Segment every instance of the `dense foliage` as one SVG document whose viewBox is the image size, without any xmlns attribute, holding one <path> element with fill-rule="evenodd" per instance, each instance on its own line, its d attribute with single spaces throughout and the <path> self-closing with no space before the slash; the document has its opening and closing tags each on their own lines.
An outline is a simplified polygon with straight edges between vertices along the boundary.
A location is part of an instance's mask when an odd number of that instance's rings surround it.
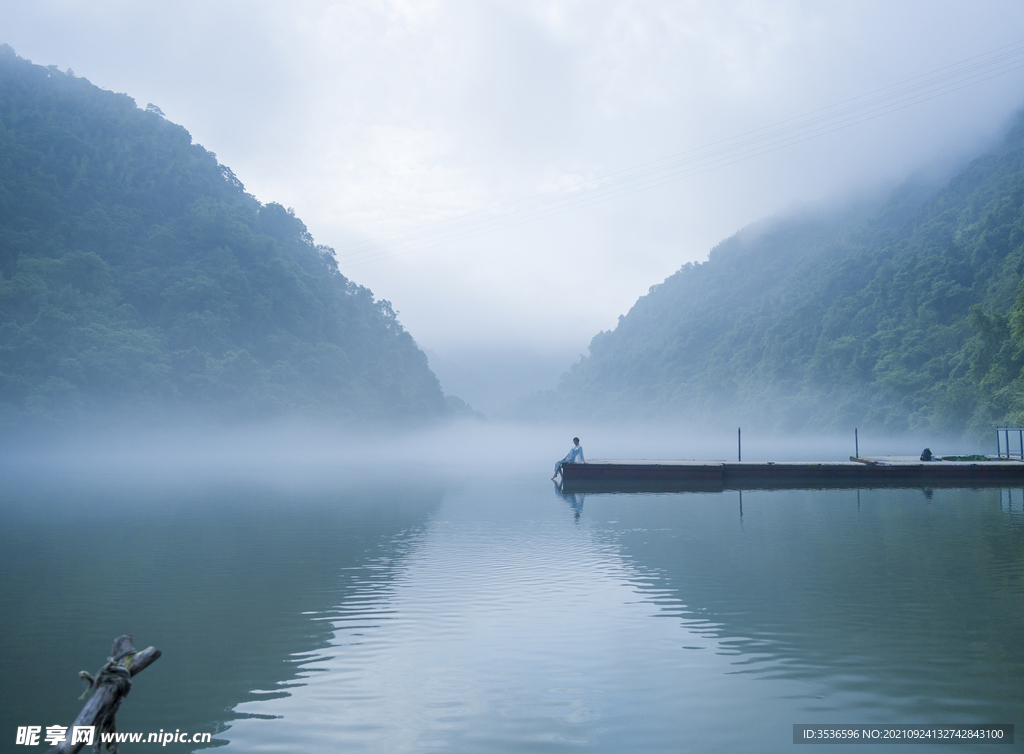
<svg viewBox="0 0 1024 754">
<path fill-rule="evenodd" d="M 447 403 L 423 353 L 400 325 L 391 306 L 340 274 L 331 248 L 316 245 L 302 222 L 282 206 L 257 202 L 231 171 L 152 105 L 140 110 L 130 97 L 102 90 L 69 72 L 33 65 L 0 46 L 0 421 L 7 424 L 41 420 L 60 422 L 117 413 L 146 418 L 198 416 L 241 419 L 298 413 L 333 420 L 421 419 L 443 415 Z"/>
<path fill-rule="evenodd" d="M 690 419 L 717 422 L 756 421 L 781 429 L 849 429 L 857 425 L 892 432 L 921 431 L 988 435 L 995 423 L 1024 421 L 1024 132 L 1021 117 L 999 148 L 977 159 L 939 190 L 927 191 L 908 183 L 879 205 L 814 212 L 759 223 L 718 244 L 705 263 L 688 264 L 640 299 L 614 330 L 596 335 L 588 356 L 566 374 L 555 392 L 538 398 L 549 408 L 588 416 Z"/>
</svg>

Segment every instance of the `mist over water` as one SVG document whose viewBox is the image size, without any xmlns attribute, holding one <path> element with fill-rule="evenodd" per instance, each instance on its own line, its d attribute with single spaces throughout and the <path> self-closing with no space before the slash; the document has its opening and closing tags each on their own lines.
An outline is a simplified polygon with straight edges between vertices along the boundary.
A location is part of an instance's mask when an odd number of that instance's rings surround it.
<svg viewBox="0 0 1024 754">
<path fill-rule="evenodd" d="M 184 474 L 290 479 L 324 475 L 420 474 L 427 478 L 472 478 L 543 477 L 580 437 L 586 460 L 623 459 L 736 461 L 738 453 L 737 429 L 741 429 L 743 461 L 846 461 L 855 454 L 854 427 L 845 435 L 783 435 L 757 426 L 715 427 L 668 424 L 554 423 L 548 425 L 468 419 L 416 430 L 385 428 L 372 432 L 347 432 L 343 428 L 297 423 L 258 424 L 237 428 L 198 427 L 106 433 L 72 433 L 6 450 L 1 464 L 12 469 L 57 469 L 84 472 L 150 474 L 160 478 Z M 860 432 L 859 449 L 861 456 L 916 456 L 927 446 L 938 456 L 978 452 L 977 442 L 931 434 L 892 437 Z"/>
</svg>

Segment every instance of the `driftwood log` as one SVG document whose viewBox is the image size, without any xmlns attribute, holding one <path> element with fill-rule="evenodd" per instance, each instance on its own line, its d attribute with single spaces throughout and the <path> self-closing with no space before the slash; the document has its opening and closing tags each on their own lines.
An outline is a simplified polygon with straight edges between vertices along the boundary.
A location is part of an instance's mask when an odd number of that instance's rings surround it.
<svg viewBox="0 0 1024 754">
<path fill-rule="evenodd" d="M 102 748 L 101 731 L 115 731 L 114 718 L 123 698 L 130 692 L 132 677 L 146 668 L 162 655 L 161 651 L 152 647 L 139 651 L 133 650 L 133 636 L 121 636 L 114 640 L 108 661 L 93 682 L 92 694 L 68 730 L 64 741 L 51 748 L 47 754 L 76 754 L 87 744 L 83 742 L 71 743 L 74 726 L 95 726 L 93 747 L 98 751 Z M 116 751 L 117 747 L 115 743 L 109 750 Z M 88 673 L 81 676 L 88 679 Z"/>
</svg>

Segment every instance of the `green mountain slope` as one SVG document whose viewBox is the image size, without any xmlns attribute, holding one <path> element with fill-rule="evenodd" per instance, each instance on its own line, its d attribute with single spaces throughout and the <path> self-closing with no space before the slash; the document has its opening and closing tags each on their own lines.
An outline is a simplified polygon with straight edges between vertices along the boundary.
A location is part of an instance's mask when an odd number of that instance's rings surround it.
<svg viewBox="0 0 1024 754">
<path fill-rule="evenodd" d="M 1024 119 L 1019 119 L 999 148 L 977 159 L 935 194 L 906 185 L 869 212 L 860 207 L 765 221 L 736 234 L 713 249 L 706 263 L 688 264 L 640 299 L 614 330 L 595 336 L 588 356 L 563 377 L 556 392 L 534 398 L 548 410 L 595 418 L 680 419 L 718 423 L 755 422 L 782 430 L 850 429 L 859 426 L 894 432 L 933 430 L 956 434 L 988 432 L 994 423 L 1024 421 L 1024 287 Z"/>
<path fill-rule="evenodd" d="M 141 419 L 190 417 L 244 419 L 295 414 L 342 421 L 423 420 L 446 413 L 445 397 L 423 354 L 397 320 L 391 306 L 340 274 L 331 249 L 316 245 L 301 221 L 278 204 L 259 204 L 230 171 L 155 108 L 139 109 L 131 98 L 99 89 L 82 78 L 28 63 L 6 46 L 0 47 L 0 421 L 8 425 L 42 420 L 60 423 L 115 413 Z"/>
</svg>

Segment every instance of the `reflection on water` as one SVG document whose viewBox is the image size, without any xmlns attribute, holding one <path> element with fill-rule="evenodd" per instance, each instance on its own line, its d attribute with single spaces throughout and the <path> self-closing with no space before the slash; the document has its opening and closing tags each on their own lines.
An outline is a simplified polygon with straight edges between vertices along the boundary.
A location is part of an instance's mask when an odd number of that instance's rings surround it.
<svg viewBox="0 0 1024 754">
<path fill-rule="evenodd" d="M 309 658 L 306 683 L 286 699 L 245 704 L 240 711 L 282 717 L 238 721 L 227 736 L 239 751 L 325 750 L 341 741 L 351 751 L 403 751 L 424 748 L 476 751 L 552 750 L 584 746 L 605 750 L 678 751 L 684 741 L 697 750 L 762 751 L 789 748 L 793 722 L 1013 722 L 1021 709 L 1022 654 L 1021 519 L 999 512 L 998 491 L 863 491 L 859 513 L 856 492 L 747 492 L 741 515 L 736 494 L 590 496 L 584 516 L 583 496 L 557 494 L 558 507 L 526 488 L 449 493 L 437 514 L 414 540 L 397 568 L 379 588 L 367 581 L 360 599 L 324 615 L 336 630 L 330 647 Z"/>
<path fill-rule="evenodd" d="M 714 496 L 696 497 L 683 507 L 675 496 L 659 496 L 631 506 L 589 502 L 595 522 L 605 519 L 602 536 L 616 543 L 631 561 L 660 575 L 659 583 L 671 583 L 693 610 L 715 617 L 719 641 L 737 656 L 735 667 L 758 677 L 796 679 L 819 687 L 819 699 L 802 707 L 812 721 L 1011 721 L 1024 709 L 1024 645 L 1019 639 L 1024 623 L 1024 515 L 1000 505 L 1000 490 L 866 490 L 833 492 L 746 492 L 742 523 L 730 523 L 715 506 Z"/>
<path fill-rule="evenodd" d="M 226 748 L 242 752 L 408 751 L 429 748 L 457 751 L 777 751 L 791 748 L 793 723 L 979 722 L 1019 723 L 1024 701 L 1024 499 L 1018 490 L 873 490 L 611 495 L 552 494 L 545 482 L 495 487 L 477 483 L 443 491 L 416 484 L 394 487 L 179 485 L 172 494 L 137 485 L 26 485 L 3 502 L 12 527 L 4 530 L 0 559 L 11 579 L 3 594 L 3 657 L 13 659 L 13 676 L 41 679 L 4 725 L 57 722 L 74 708 L 75 670 L 92 665 L 114 634 L 127 631 L 166 650 L 125 704 L 120 729 L 219 726 Z M 127 523 L 131 534 L 116 556 L 94 547 Z M 57 652 L 37 673 L 31 651 L 41 643 Z"/>
<path fill-rule="evenodd" d="M 415 534 L 442 499 L 438 487 L 356 485 L 339 479 L 296 478 L 274 482 L 128 478 L 68 474 L 28 479 L 7 474 L 0 500 L 0 567 L 5 579 L 0 595 L 0 655 L 4 662 L 0 712 L 4 737 L 18 725 L 68 724 L 81 706 L 78 670 L 98 670 L 115 635 L 134 634 L 137 646 L 156 645 L 164 656 L 137 678 L 118 718 L 119 730 L 221 731 L 233 715 L 229 710 L 256 689 L 279 689 L 295 678 L 302 656 L 330 640 L 330 627 L 309 618 L 344 597 L 347 584 L 338 577 L 346 568 L 386 561 L 395 543 Z"/>
<path fill-rule="evenodd" d="M 555 495 L 568 503 L 574 514 L 574 520 L 578 523 L 582 514 L 586 496 L 586 493 L 568 492 L 563 492 L 561 487 L 557 483 L 554 485 Z"/>
</svg>

